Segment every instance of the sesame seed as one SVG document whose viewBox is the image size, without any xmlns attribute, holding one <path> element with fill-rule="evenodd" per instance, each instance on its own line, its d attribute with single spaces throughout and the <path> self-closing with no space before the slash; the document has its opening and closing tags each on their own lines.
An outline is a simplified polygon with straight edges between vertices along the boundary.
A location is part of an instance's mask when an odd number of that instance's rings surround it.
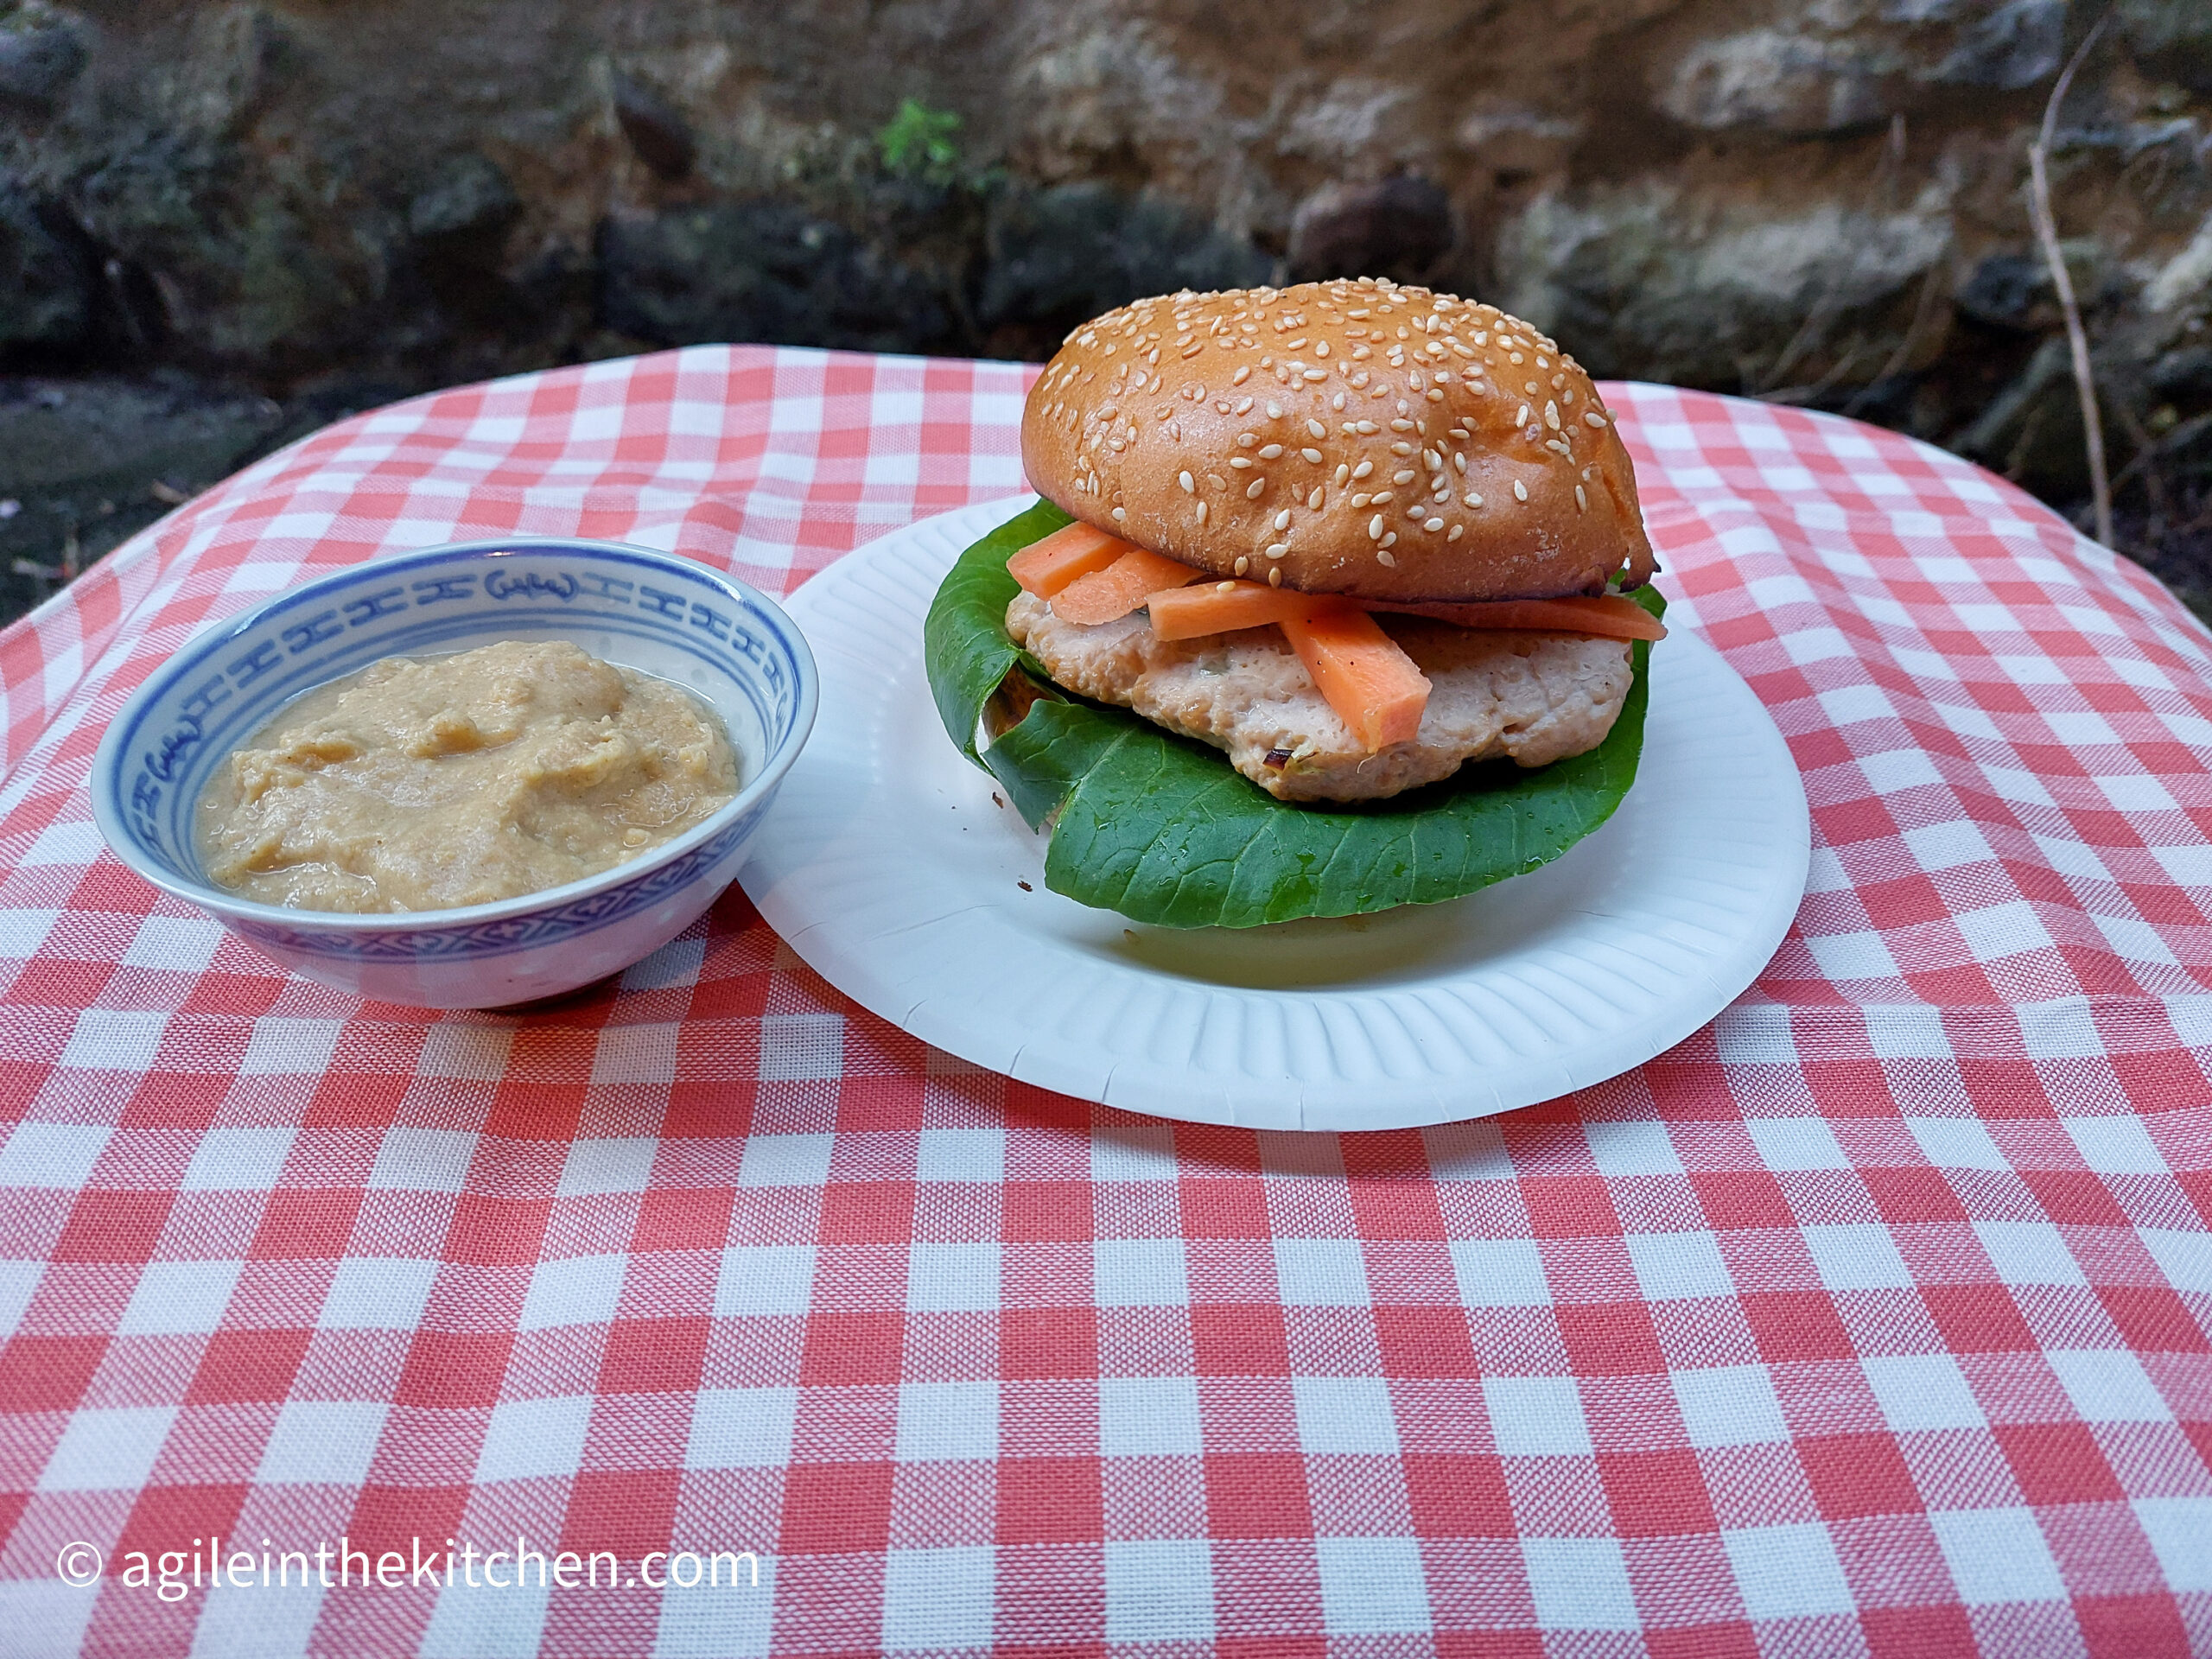
<svg viewBox="0 0 2212 1659">
<path fill-rule="evenodd" d="M 1249 468 L 1255 464 L 1250 458 L 1241 455 L 1230 457 L 1228 464 L 1231 468 L 1242 470 Z"/>
<path fill-rule="evenodd" d="M 1179 472 L 1178 480 L 1180 488 L 1186 493 L 1195 493 L 1195 483 L 1192 474 L 1188 470 Z"/>
<path fill-rule="evenodd" d="M 1237 370 L 1232 379 L 1232 385 L 1242 385 L 1248 379 L 1251 372 L 1249 365 L 1242 365 Z"/>
<path fill-rule="evenodd" d="M 1248 499 L 1257 499 L 1264 492 L 1267 481 L 1264 477 L 1258 477 L 1254 480 L 1245 492 Z"/>
<path fill-rule="evenodd" d="M 1384 519 L 1382 514 L 1377 513 L 1371 518 L 1368 530 L 1370 540 L 1378 540 L 1383 533 Z"/>
<path fill-rule="evenodd" d="M 1593 410 L 1586 410 L 1582 417 L 1586 424 L 1596 429 L 1601 429 L 1606 425 L 1604 417 Z"/>
<path fill-rule="evenodd" d="M 1300 450 L 1300 457 L 1310 464 L 1319 464 L 1324 459 L 1322 452 L 1319 449 L 1309 447 Z"/>
<path fill-rule="evenodd" d="M 1583 486 L 1579 483 L 1573 487 L 1579 510 L 1586 512 L 1588 506 L 1586 493 Z"/>
<path fill-rule="evenodd" d="M 1571 450 L 1568 445 L 1558 439 L 1548 440 L 1544 447 L 1555 451 L 1564 456 L 1571 457 Z"/>
<path fill-rule="evenodd" d="M 1237 401 L 1231 412 L 1238 416 L 1243 416 L 1249 412 L 1254 405 L 1254 399 L 1248 396 Z M 1256 441 L 1256 434 L 1240 435 L 1240 442 Z"/>
<path fill-rule="evenodd" d="M 1453 524 L 1446 536 L 1446 543 L 1458 541 L 1465 534 L 1465 526 L 1461 524 Z"/>
<path fill-rule="evenodd" d="M 1454 452 L 1453 463 L 1457 470 L 1462 474 L 1465 474 L 1468 469 L 1468 464 L 1464 452 Z"/>
<path fill-rule="evenodd" d="M 1395 568 L 1396 562 L 1393 555 L 1386 550 L 1378 547 L 1376 556 L 1379 562 L 1387 567 Z"/>
<path fill-rule="evenodd" d="M 1379 429 L 1376 423 L 1370 420 L 1363 420 L 1357 423 L 1355 429 L 1360 435 L 1370 435 L 1376 434 Z"/>
<path fill-rule="evenodd" d="M 1281 584 L 1281 571 L 1280 567 L 1271 567 L 1268 572 L 1268 582 L 1271 587 L 1280 588 Z"/>
<path fill-rule="evenodd" d="M 1306 430 L 1311 436 L 1317 440 L 1324 439 L 1326 435 L 1326 427 L 1318 420 L 1309 418 L 1306 423 Z"/>
<path fill-rule="evenodd" d="M 1374 472 L 1374 464 L 1372 461 L 1363 460 L 1351 472 L 1350 478 L 1356 480 L 1366 478 Z"/>
<path fill-rule="evenodd" d="M 1426 520 L 1423 525 L 1425 531 L 1433 532 L 1443 529 L 1445 521 L 1440 517 L 1432 517 Z"/>
<path fill-rule="evenodd" d="M 1332 408 L 1341 412 L 1345 405 L 1345 394 L 1340 391 L 1335 394 L 1332 400 Z"/>
<path fill-rule="evenodd" d="M 1215 584 L 1215 592 L 1219 593 L 1226 593 L 1234 591 L 1235 584 L 1233 581 L 1224 580 Z"/>
<path fill-rule="evenodd" d="M 1395 544 L 1398 538 L 1396 531 L 1391 531 L 1385 535 L 1379 545 L 1386 549 Z"/>
<path fill-rule="evenodd" d="M 1278 513 L 1274 522 L 1274 527 L 1279 531 L 1287 529 L 1291 518 L 1291 511 L 1287 508 Z"/>
<path fill-rule="evenodd" d="M 1483 499 L 1479 494 L 1471 493 L 1464 498 L 1465 505 L 1470 508 L 1480 508 L 1483 504 Z"/>
<path fill-rule="evenodd" d="M 1513 481 L 1512 489 L 1516 501 L 1525 502 L 1529 499 L 1524 484 L 1517 479 Z"/>
<path fill-rule="evenodd" d="M 1196 504 L 1196 522 L 1202 527 L 1205 525 L 1208 520 L 1209 513 L 1208 505 L 1203 500 Z"/>
<path fill-rule="evenodd" d="M 1411 420 L 1401 417 L 1394 420 L 1390 423 L 1391 430 L 1402 432 L 1414 430 L 1414 424 Z"/>
<path fill-rule="evenodd" d="M 1241 576 L 1246 574 L 1249 567 L 1249 556 L 1239 556 L 1234 563 L 1233 569 L 1236 575 Z"/>
<path fill-rule="evenodd" d="M 1280 419 L 1282 415 L 1282 409 L 1277 403 L 1270 402 L 1266 405 L 1266 414 L 1270 420 Z"/>
<path fill-rule="evenodd" d="M 1333 481 L 1339 488 L 1349 480 L 1351 474 L 1349 465 L 1339 462 L 1333 475 Z"/>
<path fill-rule="evenodd" d="M 1405 485 L 1413 482 L 1416 475 L 1411 469 L 1405 469 L 1392 474 L 1392 482 L 1396 485 Z"/>
<path fill-rule="evenodd" d="M 1126 522 L 1127 513 L 1124 508 L 1118 506 L 1112 510 L 1111 517 L 1117 522 Z"/>
<path fill-rule="evenodd" d="M 1524 355 L 1519 352 L 1514 352 L 1510 354 L 1510 361 L 1516 365 L 1522 364 L 1525 360 Z"/>
<path fill-rule="evenodd" d="M 1318 486 L 1312 490 L 1307 499 L 1307 504 L 1310 509 L 1317 510 L 1321 507 L 1323 498 L 1323 489 Z"/>
<path fill-rule="evenodd" d="M 1227 480 L 1217 474 L 1208 473 L 1205 480 L 1210 487 L 1217 490 L 1225 487 Z"/>
<path fill-rule="evenodd" d="M 1394 493 L 1390 491 L 1382 491 L 1373 495 L 1371 499 L 1374 504 L 1380 505 L 1390 503 L 1394 499 Z"/>
<path fill-rule="evenodd" d="M 1285 556 L 1289 550 L 1286 543 L 1277 543 L 1268 545 L 1265 550 L 1266 556 L 1271 560 L 1279 559 Z"/>
<path fill-rule="evenodd" d="M 1261 459 L 1272 461 L 1280 458 L 1282 453 L 1282 445 L 1271 443 L 1262 448 L 1257 453 Z"/>
<path fill-rule="evenodd" d="M 1524 404 L 1519 407 L 1513 423 L 1515 429 L 1518 429 L 1526 425 L 1530 415 L 1530 411 L 1528 405 Z"/>
<path fill-rule="evenodd" d="M 1353 494 L 1351 499 L 1351 505 L 1356 510 L 1366 507 L 1372 499 L 1372 496 L 1365 492 Z"/>
<path fill-rule="evenodd" d="M 1555 401 L 1548 400 L 1545 407 L 1544 416 L 1547 426 L 1554 432 L 1561 429 L 1558 406 Z"/>
<path fill-rule="evenodd" d="M 1410 442 L 1402 440 L 1393 443 L 1390 447 L 1391 453 L 1400 456 L 1410 456 L 1414 452 L 1414 447 Z"/>
</svg>

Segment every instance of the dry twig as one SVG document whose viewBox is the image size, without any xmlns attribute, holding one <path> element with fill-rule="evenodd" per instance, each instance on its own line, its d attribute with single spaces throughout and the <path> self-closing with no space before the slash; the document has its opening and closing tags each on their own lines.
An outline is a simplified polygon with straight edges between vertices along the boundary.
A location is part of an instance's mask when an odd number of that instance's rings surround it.
<svg viewBox="0 0 2212 1659">
<path fill-rule="evenodd" d="M 2031 175 L 2030 205 L 2035 231 L 2058 296 L 2065 323 L 2087 444 L 2096 539 L 2109 547 L 2113 538 L 2111 492 L 2107 473 L 2101 416 L 2086 333 L 2058 238 L 2049 186 L 2047 161 L 2059 110 L 2078 68 L 2101 35 L 2111 16 L 2108 10 L 2082 40 L 2060 74 L 2047 101 L 2038 137 L 2029 151 Z"/>
</svg>

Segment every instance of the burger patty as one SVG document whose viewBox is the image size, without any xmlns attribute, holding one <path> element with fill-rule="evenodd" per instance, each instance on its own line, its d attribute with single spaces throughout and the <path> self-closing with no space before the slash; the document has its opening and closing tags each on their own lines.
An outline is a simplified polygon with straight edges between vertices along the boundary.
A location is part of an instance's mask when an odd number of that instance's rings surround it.
<svg viewBox="0 0 2212 1659">
<path fill-rule="evenodd" d="M 1142 611 L 1096 626 L 1065 622 L 1026 592 L 1008 607 L 1007 630 L 1065 687 L 1093 700 L 1124 706 L 1164 727 L 1224 750 L 1235 769 L 1280 799 L 1349 801 L 1381 798 L 1446 778 L 1468 762 L 1508 758 L 1528 768 L 1586 752 L 1604 740 L 1619 713 L 1633 679 L 1630 645 L 1622 640 L 1567 633 L 1468 630 L 1414 617 L 1377 616 L 1377 620 L 1429 678 L 1433 687 L 1415 738 L 1369 755 L 1327 704 L 1281 631 L 1270 626 L 1177 642 L 1159 641 Z"/>
</svg>

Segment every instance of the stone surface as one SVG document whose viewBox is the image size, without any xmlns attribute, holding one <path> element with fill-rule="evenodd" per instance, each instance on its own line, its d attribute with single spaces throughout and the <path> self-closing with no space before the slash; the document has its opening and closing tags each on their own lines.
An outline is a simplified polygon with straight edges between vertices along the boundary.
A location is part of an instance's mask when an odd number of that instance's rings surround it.
<svg viewBox="0 0 2212 1659">
<path fill-rule="evenodd" d="M 1073 325 L 1146 294 L 1243 286 L 1268 279 L 1274 263 L 1249 245 L 1224 235 L 1178 205 L 1153 197 L 1133 196 L 1101 183 L 1081 183 L 1035 191 L 1008 190 L 993 201 L 987 219 L 985 271 L 975 306 L 978 320 L 988 328 L 1024 327 L 1037 338 L 1034 351 L 1046 355 Z"/>
<path fill-rule="evenodd" d="M 2058 0 L 1611 0 L 1541 13 L 1422 0 L 1331 0 L 1262 13 L 1192 0 L 907 0 L 894 8 L 793 8 L 747 0 L 0 0 L 0 372 L 188 375 L 218 403 L 237 387 L 308 410 L 333 386 L 412 389 L 667 343 L 735 337 L 888 350 L 1043 356 L 1081 319 L 1144 292 L 1363 270 L 1484 296 L 1526 311 L 1598 369 L 1856 412 L 1963 449 L 2071 506 L 2085 473 L 2069 368 L 2051 369 L 2062 318 L 2025 213 L 2026 154 L 2055 76 L 2088 25 Z M 2212 312 L 2212 9 L 2202 0 L 2119 0 L 2058 121 L 2052 189 L 2127 489 L 2212 467 L 2212 388 L 2200 365 Z M 930 145 L 885 141 L 900 115 Z"/>
<path fill-rule="evenodd" d="M 1947 218 L 1936 212 L 1874 213 L 1840 206 L 1696 194 L 1662 182 L 1536 200 L 1501 249 L 1502 302 L 1572 346 L 1594 372 L 1764 391 L 1833 375 L 1835 383 L 1863 384 L 1880 365 L 1917 348 L 1910 337 L 1919 289 L 1943 276 L 1952 239 Z"/>
<path fill-rule="evenodd" d="M 61 353 L 82 344 L 90 332 L 95 302 L 93 284 L 82 254 L 54 226 L 50 212 L 0 181 L 0 349 L 37 350 Z"/>
<path fill-rule="evenodd" d="M 286 435 L 286 412 L 264 397 L 213 391 L 174 374 L 152 377 L 0 379 L 0 607 L 11 616 L 35 603 L 66 579 L 198 490 L 216 481 Z"/>
<path fill-rule="evenodd" d="M 848 228 L 781 200 L 765 198 L 672 210 L 654 215 L 613 214 L 602 222 L 598 245 L 599 321 L 620 334 L 664 346 L 726 339 L 880 351 L 944 349 L 950 341 L 950 313 L 925 276 L 880 254 Z"/>
</svg>

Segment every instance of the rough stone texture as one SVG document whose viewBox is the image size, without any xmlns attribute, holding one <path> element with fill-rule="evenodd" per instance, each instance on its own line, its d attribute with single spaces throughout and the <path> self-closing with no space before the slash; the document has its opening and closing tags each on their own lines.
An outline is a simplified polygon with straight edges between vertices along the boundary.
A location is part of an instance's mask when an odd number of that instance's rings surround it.
<svg viewBox="0 0 2212 1659">
<path fill-rule="evenodd" d="M 143 374 L 160 366 L 307 410 L 353 401 L 365 386 L 408 389 L 695 339 L 747 338 L 885 349 L 1045 356 L 1072 322 L 1144 292 L 1365 270 L 1478 294 L 1527 312 L 1599 369 L 1852 411 L 1959 448 L 2070 507 L 2087 475 L 2056 302 L 2025 213 L 2026 150 L 2056 72 L 2089 22 L 2060 0 L 1604 0 L 1539 10 L 1392 0 L 1263 8 L 1243 0 L 916 0 L 879 9 L 730 0 L 0 0 L 0 372 Z M 2094 341 L 2126 521 L 2154 565 L 2212 463 L 2212 8 L 2202 0 L 2120 0 L 2063 111 L 2052 168 L 2058 220 Z M 906 99 L 957 116 L 957 162 L 895 171 L 876 138 Z"/>
<path fill-rule="evenodd" d="M 222 478 L 252 455 L 289 435 L 285 411 L 266 398 L 248 395 L 212 396 L 183 375 L 168 373 L 124 379 L 100 376 L 58 380 L 29 378 L 0 383 L 0 607 L 16 614 L 189 494 Z"/>
</svg>

